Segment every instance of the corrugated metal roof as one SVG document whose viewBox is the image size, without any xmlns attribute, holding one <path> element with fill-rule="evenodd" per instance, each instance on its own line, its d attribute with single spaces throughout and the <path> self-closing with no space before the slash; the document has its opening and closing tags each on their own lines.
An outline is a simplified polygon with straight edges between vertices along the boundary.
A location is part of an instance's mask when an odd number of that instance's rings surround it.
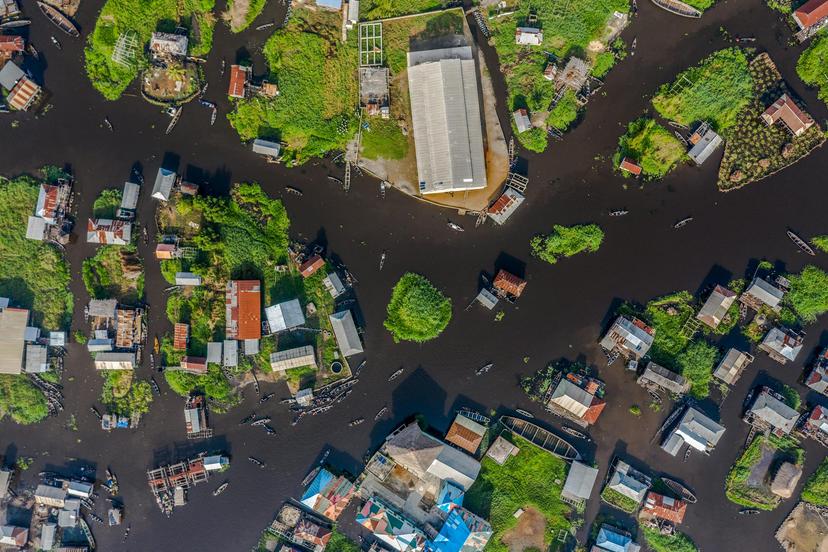
<svg viewBox="0 0 828 552">
<path fill-rule="evenodd" d="M 122 194 L 122 199 L 120 207 L 123 209 L 134 210 L 137 206 L 140 190 L 140 185 L 132 182 L 125 182 Z"/>
<path fill-rule="evenodd" d="M 350 309 L 333 314 L 329 316 L 340 350 L 344 356 L 351 356 L 363 352 L 363 348 Z"/>
<path fill-rule="evenodd" d="M 305 318 L 300 304 L 298 299 L 293 299 L 268 307 L 265 311 L 271 333 L 275 333 L 300 326 L 305 323 Z"/>
<path fill-rule="evenodd" d="M 29 316 L 29 310 L 6 307 L 0 310 L 0 374 L 20 374 L 22 370 L 25 344 L 24 337 Z"/>
<path fill-rule="evenodd" d="M 176 173 L 168 169 L 161 167 L 158 171 L 152 191 L 152 197 L 163 201 L 168 201 L 174 184 L 177 177 Z"/>
<path fill-rule="evenodd" d="M 573 461 L 570 468 L 567 478 L 562 491 L 562 495 L 570 499 L 583 500 L 589 499 L 593 488 L 598 475 L 598 469 L 587 465 L 577 461 Z"/>
<path fill-rule="evenodd" d="M 21 78 L 25 77 L 23 70 L 14 63 L 9 60 L 0 71 L 0 85 L 7 90 L 11 90 Z"/>
</svg>

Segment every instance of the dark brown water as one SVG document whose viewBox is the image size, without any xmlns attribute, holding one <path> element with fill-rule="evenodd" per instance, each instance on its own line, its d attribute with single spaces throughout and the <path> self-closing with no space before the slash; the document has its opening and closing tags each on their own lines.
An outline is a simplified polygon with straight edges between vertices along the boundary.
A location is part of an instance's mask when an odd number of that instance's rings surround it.
<svg viewBox="0 0 828 552">
<path fill-rule="evenodd" d="M 808 261 L 784 235 L 789 225 L 805 236 L 828 232 L 824 213 L 827 154 L 825 148 L 777 176 L 734 193 L 722 194 L 715 190 L 716 159 L 702 169 L 682 167 L 664 181 L 640 189 L 610 172 L 609 159 L 625 124 L 648 108 L 648 95 L 682 69 L 726 44 L 718 31 L 722 25 L 734 35 L 757 36 L 757 48 L 768 50 L 793 90 L 805 99 L 816 120 L 825 121 L 828 110 L 797 79 L 794 68 L 800 48 L 788 48 L 784 24 L 758 0 L 721 2 L 698 22 L 675 17 L 642 0 L 641 13 L 624 35 L 628 43 L 637 35 L 638 51 L 613 70 L 579 126 L 542 155 L 528 155 L 524 162 L 531 180 L 526 204 L 506 227 L 474 229 L 470 218 L 462 235 L 445 229 L 450 212 L 429 207 L 393 192 L 381 201 L 375 180 L 357 179 L 348 195 L 327 181 L 328 167 L 321 161 L 292 171 L 264 163 L 241 144 L 222 116 L 211 129 L 208 110 L 189 104 L 172 136 L 162 135 L 169 119 L 135 96 L 108 103 L 94 91 L 84 75 L 81 44 L 61 36 L 63 52 L 48 45 L 54 30 L 27 0 L 23 5 L 34 21 L 30 36 L 43 53 L 42 74 L 54 108 L 40 120 L 23 116 L 19 128 L 11 129 L 8 115 L 0 120 L 0 174 L 30 173 L 45 164 L 70 164 L 77 178 L 79 221 L 87 219 L 94 198 L 102 188 L 121 186 L 134 162 L 142 163 L 149 184 L 164 157 L 178 156 L 179 172 L 202 172 L 213 194 L 226 190 L 232 182 L 256 180 L 277 197 L 285 184 L 303 188 L 304 198 L 285 197 L 295 237 L 322 238 L 359 278 L 358 295 L 369 362 L 353 395 L 336 409 L 291 428 L 285 408 L 274 401 L 256 411 L 273 417 L 277 438 L 237 424 L 258 402 L 249 390 L 245 404 L 231 414 L 211 416 L 217 438 L 195 450 L 222 448 L 234 457 L 228 491 L 215 499 L 208 493 L 220 480 L 193 490 L 190 503 L 167 520 L 159 512 L 146 486 L 145 469 L 194 452 L 184 437 L 182 401 L 158 378 L 163 391 L 139 430 L 104 434 L 89 411 L 100 391 L 100 381 L 84 348 L 70 345 L 65 381 L 66 412 L 32 428 L 0 424 L 6 456 L 27 455 L 38 459 L 24 482 L 45 466 L 63 466 L 67 457 L 96 464 L 100 475 L 108 464 L 118 473 L 132 531 L 127 542 L 122 544 L 123 528 L 92 526 L 101 550 L 249 550 L 284 498 L 298 495 L 300 480 L 325 447 L 333 447 L 332 461 L 355 472 L 365 452 L 404 418 L 422 411 L 437 428 L 446 429 L 457 406 L 534 409 L 517 386 L 518 378 L 554 359 L 580 357 L 601 367 L 605 363 L 596 342 L 618 300 L 640 301 L 679 289 L 695 291 L 711 281 L 726 283 L 729 274 L 743 275 L 750 263 L 763 256 L 796 271 Z M 777 550 L 772 534 L 795 503 L 789 500 L 773 512 L 745 519 L 724 496 L 723 481 L 749 430 L 739 418 L 742 399 L 754 383 L 770 375 L 794 385 L 804 365 L 828 339 L 825 323 L 809 328 L 805 353 L 797 364 L 781 367 L 760 354 L 723 405 L 722 419 L 728 431 L 711 458 L 693 455 L 687 463 L 667 456 L 648 441 L 666 414 L 645 411 L 639 420 L 627 413 L 630 404 L 647 404 L 646 395 L 618 365 L 601 369 L 610 405 L 592 433 L 598 444 L 594 457 L 604 471 L 614 453 L 682 479 L 698 492 L 699 504 L 691 507 L 683 527 L 704 550 Z M 442 337 L 425 345 L 395 344 L 381 325 L 391 286 L 407 269 L 424 273 L 455 300 L 454 319 Z M 529 258 L 528 238 L 557 224 L 569 224 L 598 221 L 608 234 L 600 252 L 547 265 Z M 500 262 L 525 271 L 530 286 L 499 324 L 478 307 L 464 310 L 476 293 L 479 271 L 491 273 Z M 231 63 L 240 49 L 258 50 L 268 31 L 232 36 L 220 25 L 206 70 L 211 85 L 207 97 L 226 111 L 225 78 L 218 77 L 221 58 Z M 168 330 L 159 267 L 144 246 L 151 335 Z M 81 263 L 95 248 L 78 242 L 68 248 L 77 307 L 73 328 L 83 328 L 82 306 L 88 298 L 80 277 Z M 84 0 L 78 19 L 85 33 L 91 30 L 102 0 Z M 369 420 L 386 404 L 391 411 L 385 420 L 348 429 L 346 422 L 361 415 Z M 153 234 L 153 203 L 144 190 L 139 216 Z M 807 442 L 806 477 L 826 453 Z M 474 377 L 474 370 L 489 360 L 497 365 L 485 377 Z M 629 216 L 612 220 L 605 213 L 616 208 L 629 208 Z M 670 225 L 688 215 L 696 220 L 679 232 Z M 587 526 L 601 508 L 597 498 L 587 508 Z M 78 432 L 63 429 L 70 412 L 77 416 Z M 281 17 L 274 2 L 258 22 Z M 244 460 L 250 454 L 267 461 L 263 471 Z M 391 385 L 385 378 L 402 365 L 406 373 Z M 384 271 L 376 270 L 382 250 L 389 250 Z M 110 118 L 117 132 L 102 129 L 103 116 Z M 287 393 L 283 386 L 264 387 L 263 392 Z M 828 269 L 822 256 L 815 262 Z"/>
</svg>

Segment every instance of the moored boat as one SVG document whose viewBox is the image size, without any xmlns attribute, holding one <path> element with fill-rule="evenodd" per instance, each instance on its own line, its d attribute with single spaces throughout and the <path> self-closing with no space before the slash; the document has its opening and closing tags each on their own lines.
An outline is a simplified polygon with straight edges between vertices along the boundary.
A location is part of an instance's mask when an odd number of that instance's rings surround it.
<svg viewBox="0 0 828 552">
<path fill-rule="evenodd" d="M 814 250 L 801 238 L 796 234 L 790 230 L 787 230 L 787 235 L 800 249 L 811 256 L 815 256 Z"/>
<path fill-rule="evenodd" d="M 226 481 L 223 483 L 217 488 L 212 492 L 213 496 L 217 496 L 226 490 L 229 484 L 230 483 Z"/>
<path fill-rule="evenodd" d="M 624 216 L 625 215 L 629 213 L 629 211 L 624 209 L 620 209 L 618 210 L 614 210 L 609 212 L 609 216 L 616 217 Z"/>
<path fill-rule="evenodd" d="M 478 376 L 487 373 L 494 365 L 494 363 L 488 363 L 483 366 L 477 369 L 475 373 Z"/>
<path fill-rule="evenodd" d="M 652 0 L 655 5 L 669 12 L 683 17 L 694 18 L 701 18 L 702 12 L 686 3 L 679 0 Z"/>
<path fill-rule="evenodd" d="M 83 518 L 78 518 L 79 524 L 88 542 L 90 550 L 94 550 L 96 548 L 95 541 L 91 531 L 87 523 Z"/>
<path fill-rule="evenodd" d="M 299 189 L 291 186 L 285 186 L 285 191 L 288 193 L 298 196 L 302 196 L 303 192 Z"/>
<path fill-rule="evenodd" d="M 529 418 L 534 418 L 534 415 L 530 412 L 523 409 L 517 408 L 516 411 L 517 412 L 522 415 Z"/>
<path fill-rule="evenodd" d="M 562 431 L 574 437 L 585 440 L 590 441 L 590 437 L 584 433 L 577 430 L 573 428 L 566 426 L 562 426 Z"/>
<path fill-rule="evenodd" d="M 678 495 L 683 501 L 690 503 L 696 503 L 697 501 L 695 494 L 682 484 L 672 479 L 661 477 L 661 481 L 672 491 Z"/>
<path fill-rule="evenodd" d="M 460 232 L 464 232 L 464 231 L 463 227 L 453 222 L 449 221 L 447 224 L 449 228 L 455 231 Z"/>
<path fill-rule="evenodd" d="M 249 456 L 248 459 L 250 462 L 256 465 L 261 468 L 265 468 L 265 463 L 257 458 L 253 457 L 254 456 Z"/>
<path fill-rule="evenodd" d="M 531 422 L 510 416 L 502 416 L 499 421 L 515 435 L 523 438 L 538 447 L 554 455 L 567 460 L 579 460 L 581 457 L 576 448 L 562 438 L 547 430 Z"/>
<path fill-rule="evenodd" d="M 364 417 L 359 417 L 349 422 L 347 426 L 352 427 L 359 425 L 365 421 Z"/>
<path fill-rule="evenodd" d="M 382 416 L 383 417 L 388 410 L 388 407 L 383 407 L 382 409 L 378 411 L 374 418 L 375 421 L 379 420 Z"/>
<path fill-rule="evenodd" d="M 37 4 L 41 12 L 56 26 L 69 36 L 75 37 L 79 37 L 80 33 L 77 27 L 68 17 L 55 7 L 42 1 L 38 1 Z"/>
<path fill-rule="evenodd" d="M 755 515 L 760 513 L 760 510 L 756 509 L 743 509 L 738 512 L 741 515 Z"/>
<path fill-rule="evenodd" d="M 675 223 L 673 226 L 676 230 L 683 227 L 694 220 L 693 217 L 687 217 Z"/>
<path fill-rule="evenodd" d="M 171 107 L 167 110 L 167 114 L 171 116 L 172 119 L 167 128 L 165 134 L 169 135 L 170 134 L 180 118 L 182 110 L 181 106 L 176 107 Z"/>
<path fill-rule="evenodd" d="M 16 19 L 14 20 L 7 21 L 0 24 L 0 29 L 6 29 L 17 28 L 30 25 L 31 20 L 27 19 Z"/>
<path fill-rule="evenodd" d="M 391 382 L 404 372 L 404 368 L 400 368 L 389 376 L 388 381 L 389 382 Z"/>
</svg>

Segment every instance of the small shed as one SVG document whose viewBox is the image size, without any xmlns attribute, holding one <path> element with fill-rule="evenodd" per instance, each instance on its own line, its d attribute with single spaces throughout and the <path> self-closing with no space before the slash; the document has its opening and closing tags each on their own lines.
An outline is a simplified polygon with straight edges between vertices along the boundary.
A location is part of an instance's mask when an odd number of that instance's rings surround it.
<svg viewBox="0 0 828 552">
<path fill-rule="evenodd" d="M 723 142 L 722 138 L 706 123 L 703 123 L 690 138 L 691 147 L 687 154 L 697 165 L 701 166 Z"/>
<path fill-rule="evenodd" d="M 718 284 L 712 292 L 695 318 L 715 330 L 727 314 L 731 306 L 736 301 L 737 295 L 736 293 Z"/>
<path fill-rule="evenodd" d="M 175 281 L 176 285 L 183 286 L 199 286 L 203 283 L 200 276 L 190 272 L 177 272 L 175 276 Z"/>
<path fill-rule="evenodd" d="M 561 497 L 568 501 L 576 503 L 582 503 L 589 499 L 598 476 L 598 469 L 575 460 L 572 463 L 563 488 L 561 492 Z"/>
<path fill-rule="evenodd" d="M 450 442 L 473 455 L 475 455 L 488 429 L 481 424 L 458 412 L 446 435 L 446 441 Z"/>
<path fill-rule="evenodd" d="M 158 171 L 152 191 L 152 197 L 163 201 L 168 201 L 173 187 L 177 178 L 177 174 L 173 171 L 161 167 Z"/>
<path fill-rule="evenodd" d="M 476 297 L 475 300 L 488 309 L 491 310 L 498 304 L 499 299 L 486 288 L 480 290 L 480 291 Z"/>
<path fill-rule="evenodd" d="M 317 368 L 316 357 L 312 346 L 308 345 L 270 354 L 270 363 L 272 370 L 281 372 L 289 369 L 308 366 L 312 366 L 315 370 Z"/>
<path fill-rule="evenodd" d="M 135 353 L 125 352 L 102 352 L 96 354 L 94 362 L 96 370 L 130 370 L 134 369 L 136 362 L 136 357 Z"/>
<path fill-rule="evenodd" d="M 515 33 L 515 44 L 522 45 L 537 46 L 543 44 L 543 34 L 540 28 L 533 27 L 517 27 Z"/>
<path fill-rule="evenodd" d="M 208 367 L 207 359 L 203 357 L 185 356 L 181 358 L 180 367 L 181 371 L 199 375 L 207 373 Z"/>
<path fill-rule="evenodd" d="M 279 157 L 281 148 L 281 144 L 271 141 L 258 138 L 254 140 L 252 147 L 252 151 L 258 154 L 267 156 L 275 159 Z"/>
<path fill-rule="evenodd" d="M 222 364 L 222 342 L 209 342 L 207 345 L 207 361 L 209 365 L 209 363 Z"/>
<path fill-rule="evenodd" d="M 503 269 L 500 269 L 495 277 L 493 284 L 494 288 L 506 294 L 519 298 L 528 283 L 526 281 L 510 273 Z"/>
<path fill-rule="evenodd" d="M 27 343 L 26 348 L 26 353 L 24 369 L 25 372 L 31 374 L 40 374 L 48 371 L 49 367 L 47 350 L 47 346 Z"/>
<path fill-rule="evenodd" d="M 235 340 L 224 340 L 223 345 L 223 359 L 222 363 L 224 367 L 236 367 L 238 364 L 238 342 Z"/>
<path fill-rule="evenodd" d="M 309 277 L 325 266 L 325 262 L 320 255 L 316 254 L 312 256 L 299 266 L 299 270 L 304 279 Z"/>
<path fill-rule="evenodd" d="M 803 473 L 801 468 L 790 462 L 784 462 L 779 468 L 771 483 L 771 492 L 776 495 L 784 499 L 790 498 L 793 494 L 796 487 Z"/>
<path fill-rule="evenodd" d="M 122 194 L 122 200 L 119 208 L 123 210 L 133 211 L 136 209 L 140 191 L 140 185 L 132 182 L 125 182 Z"/>
<path fill-rule="evenodd" d="M 243 343 L 244 353 L 246 356 L 250 356 L 258 354 L 260 349 L 260 343 L 259 339 L 253 338 L 248 339 L 244 339 L 242 343 Z"/>
<path fill-rule="evenodd" d="M 502 465 L 512 456 L 516 456 L 520 449 L 502 436 L 498 436 L 486 452 L 486 455 L 500 465 Z"/>
<path fill-rule="evenodd" d="M 247 85 L 251 78 L 252 70 L 250 67 L 238 65 L 231 65 L 230 70 L 230 79 L 228 91 L 228 94 L 231 98 L 244 99 L 246 95 Z"/>
<path fill-rule="evenodd" d="M 343 294 L 346 290 L 340 278 L 336 272 L 328 273 L 323 280 L 323 284 L 327 290 L 334 299 Z"/>
<path fill-rule="evenodd" d="M 305 319 L 299 299 L 293 299 L 266 308 L 265 312 L 271 334 L 295 328 L 301 326 L 305 323 Z"/>
<path fill-rule="evenodd" d="M 189 339 L 189 325 L 182 323 L 176 323 L 174 327 L 173 349 L 178 350 L 187 350 L 187 343 Z"/>
<path fill-rule="evenodd" d="M 732 347 L 722 359 L 714 371 L 713 376 L 729 385 L 733 385 L 740 377 L 743 371 L 755 358 L 748 353 L 740 351 Z"/>
<path fill-rule="evenodd" d="M 517 131 L 518 133 L 522 133 L 531 129 L 532 125 L 528 112 L 525 108 L 520 108 L 513 112 L 513 117 Z"/>
<path fill-rule="evenodd" d="M 109 319 L 114 319 L 116 315 L 117 301 L 114 299 L 93 299 L 88 302 L 87 312 L 90 317 Z"/>
<path fill-rule="evenodd" d="M 679 374 L 671 371 L 666 368 L 651 361 L 647 365 L 644 371 L 637 381 L 641 385 L 646 387 L 653 386 L 664 389 L 669 392 L 679 395 L 683 395 L 689 391 L 691 385 L 689 381 Z"/>
<path fill-rule="evenodd" d="M 42 218 L 34 216 L 29 216 L 26 231 L 26 238 L 38 241 L 43 241 L 45 237 L 47 229 L 47 222 Z"/>
<path fill-rule="evenodd" d="M 525 199 L 524 195 L 511 187 L 507 187 L 502 194 L 493 204 L 488 207 L 487 212 L 488 217 L 499 225 L 503 225 Z"/>
<path fill-rule="evenodd" d="M 620 169 L 631 174 L 635 176 L 639 176 L 642 172 L 642 167 L 632 160 L 627 157 L 624 157 L 621 162 L 619 166 Z"/>
</svg>

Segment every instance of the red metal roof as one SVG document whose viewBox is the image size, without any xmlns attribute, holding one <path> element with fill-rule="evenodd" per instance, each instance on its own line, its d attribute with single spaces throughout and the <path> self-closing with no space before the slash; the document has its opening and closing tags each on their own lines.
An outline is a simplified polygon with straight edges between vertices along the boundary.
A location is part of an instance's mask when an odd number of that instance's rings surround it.
<svg viewBox="0 0 828 552">
<path fill-rule="evenodd" d="M 796 104 L 787 94 L 783 94 L 770 106 L 765 111 L 762 116 L 766 123 L 770 125 L 781 119 L 791 132 L 797 136 L 812 126 L 814 122 L 812 118 L 801 110 Z"/>
<path fill-rule="evenodd" d="M 25 46 L 24 39 L 20 36 L 0 35 L 0 51 L 11 52 L 20 52 L 24 51 Z"/>
<path fill-rule="evenodd" d="M 620 168 L 632 174 L 637 176 L 641 174 L 642 168 L 637 164 L 629 159 L 625 157 L 620 164 Z"/>
<path fill-rule="evenodd" d="M 184 356 L 181 360 L 180 366 L 183 371 L 186 371 L 191 373 L 202 374 L 207 372 L 207 362 L 206 358 L 198 357 Z"/>
<path fill-rule="evenodd" d="M 526 282 L 518 277 L 502 269 L 498 271 L 493 283 L 495 288 L 502 290 L 516 297 L 520 296 L 526 285 Z"/>
<path fill-rule="evenodd" d="M 186 350 L 189 333 L 189 325 L 182 323 L 176 323 L 174 329 L 174 333 L 173 348 L 176 350 Z"/>
<path fill-rule="evenodd" d="M 230 78 L 228 93 L 229 96 L 235 98 L 244 98 L 246 85 L 248 81 L 251 68 L 238 65 L 231 65 Z"/>
<path fill-rule="evenodd" d="M 40 92 L 41 88 L 27 77 L 22 77 L 17 83 L 10 92 L 8 98 L 8 102 L 11 107 L 23 111 L 27 110 L 33 101 Z"/>
<path fill-rule="evenodd" d="M 686 511 L 687 504 L 682 500 L 670 498 L 654 492 L 648 492 L 643 507 L 644 511 L 656 517 L 678 524 L 683 521 Z"/>
<path fill-rule="evenodd" d="M 44 202 L 40 211 L 36 214 L 45 219 L 53 219 L 57 216 L 57 211 L 60 187 L 47 184 L 42 184 L 41 188 L 44 198 Z"/>
<path fill-rule="evenodd" d="M 807 28 L 816 24 L 824 18 L 828 17 L 828 0 L 809 0 L 795 11 L 793 15 L 794 18 L 802 28 Z"/>
<path fill-rule="evenodd" d="M 156 248 L 155 253 L 156 259 L 172 259 L 177 249 L 177 246 L 173 244 L 158 244 Z"/>
<path fill-rule="evenodd" d="M 261 283 L 257 280 L 232 280 L 227 284 L 226 293 L 226 339 L 236 339 L 241 340 L 261 338 Z"/>
<path fill-rule="evenodd" d="M 513 196 L 504 193 L 488 208 L 487 212 L 492 214 L 496 214 L 501 212 L 507 208 L 514 200 Z"/>
<path fill-rule="evenodd" d="M 306 278 L 312 275 L 326 264 L 319 254 L 311 256 L 304 264 L 300 265 L 299 270 L 302 276 Z"/>
<path fill-rule="evenodd" d="M 586 422 L 591 425 L 597 422 L 607 403 L 604 400 L 597 397 L 594 397 L 591 404 L 587 410 L 582 417 L 582 420 Z"/>
</svg>

